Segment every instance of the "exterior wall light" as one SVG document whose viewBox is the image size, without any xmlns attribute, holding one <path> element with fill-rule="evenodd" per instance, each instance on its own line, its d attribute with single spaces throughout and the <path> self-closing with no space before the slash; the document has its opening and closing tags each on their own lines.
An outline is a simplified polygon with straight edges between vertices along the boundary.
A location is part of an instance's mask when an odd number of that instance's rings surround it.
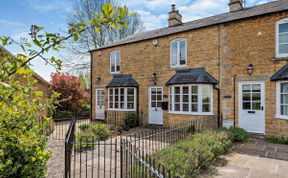
<svg viewBox="0 0 288 178">
<path fill-rule="evenodd" d="M 153 73 L 151 77 L 151 79 L 154 83 L 155 86 L 156 84 L 157 78 L 157 74 L 155 73 Z"/>
<path fill-rule="evenodd" d="M 101 80 L 101 78 L 99 74 L 98 77 L 96 79 L 96 84 L 100 84 Z"/>
<path fill-rule="evenodd" d="M 248 74 L 251 75 L 253 74 L 254 68 L 253 64 L 249 64 L 246 69 Z"/>
</svg>

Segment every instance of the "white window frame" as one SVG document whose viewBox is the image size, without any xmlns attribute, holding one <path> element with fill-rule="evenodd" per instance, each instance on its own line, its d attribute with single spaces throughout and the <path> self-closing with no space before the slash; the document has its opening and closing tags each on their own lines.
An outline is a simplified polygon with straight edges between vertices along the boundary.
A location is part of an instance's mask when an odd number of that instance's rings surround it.
<svg viewBox="0 0 288 178">
<path fill-rule="evenodd" d="M 108 88 L 108 110 L 115 111 L 136 111 L 137 105 L 137 92 L 136 88 L 132 87 L 114 87 L 112 88 Z M 128 105 L 127 98 L 128 88 L 130 89 L 134 89 L 134 108 L 132 109 L 128 109 Z M 120 89 L 124 89 L 124 108 L 120 108 Z M 118 89 L 118 108 L 115 108 L 115 96 L 114 98 L 115 94 L 115 89 Z M 113 91 L 113 98 L 112 96 L 113 100 L 112 102 L 113 107 L 111 109 L 110 104 L 110 89 L 114 90 Z"/>
<path fill-rule="evenodd" d="M 187 65 L 187 40 L 185 39 L 176 39 L 170 42 L 170 68 L 186 67 Z M 180 54 L 179 56 L 180 52 L 179 54 L 180 48 L 180 41 L 184 41 L 185 43 L 186 48 L 185 53 L 185 64 L 180 65 Z M 177 53 L 178 51 L 177 60 L 177 64 L 173 66 L 172 63 L 172 44 L 173 42 L 177 42 Z"/>
<path fill-rule="evenodd" d="M 187 85 L 174 85 L 169 87 L 169 113 L 173 114 L 177 114 L 196 115 L 213 115 L 213 86 L 209 84 L 191 84 Z M 202 109 L 202 103 L 203 105 L 202 98 L 202 87 L 204 86 L 209 86 L 210 88 L 210 112 L 203 112 Z M 198 100 L 197 104 L 198 110 L 197 112 L 192 112 L 191 109 L 192 102 L 191 97 L 192 95 L 191 90 L 192 86 L 197 86 L 198 88 Z M 189 88 L 189 112 L 187 111 L 183 111 L 183 94 L 182 96 L 183 88 L 183 87 L 188 86 Z M 176 87 L 180 87 L 180 111 L 174 111 L 174 88 Z M 170 103 L 172 103 L 171 105 L 170 107 Z M 172 109 L 171 107 L 172 105 Z M 171 96 L 172 94 L 172 97 Z M 172 102 L 171 100 L 172 99 Z"/>
<path fill-rule="evenodd" d="M 281 92 L 280 94 L 281 90 L 281 84 L 284 83 L 288 83 L 288 81 L 279 81 L 277 82 L 276 83 L 276 114 L 275 118 L 283 119 L 288 120 L 288 114 L 287 116 L 285 115 L 281 115 Z"/>
<path fill-rule="evenodd" d="M 114 51 L 110 52 L 110 73 L 113 74 L 119 74 L 121 70 L 121 54 L 120 51 Z M 117 59 L 115 54 L 115 58 L 112 58 L 112 55 L 115 53 L 119 53 L 119 63 L 120 69 L 118 72 L 117 69 L 117 64 L 116 66 L 117 63 Z M 114 60 L 115 64 L 115 71 L 112 71 L 112 60 Z"/>
<path fill-rule="evenodd" d="M 279 41 L 279 26 L 282 24 L 288 23 L 288 18 L 287 18 L 280 20 L 276 22 L 276 35 L 275 33 L 276 39 L 276 45 L 275 43 L 276 49 L 276 57 L 279 58 L 288 57 L 288 53 L 282 54 L 279 53 L 279 44 L 280 46 Z"/>
</svg>

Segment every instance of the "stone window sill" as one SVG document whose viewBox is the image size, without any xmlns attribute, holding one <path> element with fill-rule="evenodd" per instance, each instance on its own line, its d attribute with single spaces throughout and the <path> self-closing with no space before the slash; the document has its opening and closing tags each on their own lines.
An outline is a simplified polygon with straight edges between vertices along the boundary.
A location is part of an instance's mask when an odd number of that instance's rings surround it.
<svg viewBox="0 0 288 178">
<path fill-rule="evenodd" d="M 288 57 L 275 57 L 271 60 L 276 61 L 288 61 Z"/>
</svg>

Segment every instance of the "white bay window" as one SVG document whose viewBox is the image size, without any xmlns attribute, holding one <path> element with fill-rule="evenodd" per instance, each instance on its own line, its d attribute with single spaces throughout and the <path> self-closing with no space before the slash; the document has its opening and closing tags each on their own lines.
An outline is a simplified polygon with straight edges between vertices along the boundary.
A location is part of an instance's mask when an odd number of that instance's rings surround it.
<svg viewBox="0 0 288 178">
<path fill-rule="evenodd" d="M 108 106 L 109 110 L 115 110 L 132 111 L 136 111 L 136 88 L 129 87 L 127 88 L 109 88 L 108 91 Z"/>
<path fill-rule="evenodd" d="M 199 85 L 181 85 L 171 86 L 169 92 L 170 90 L 169 105 L 170 109 L 170 113 L 190 114 L 199 115 L 212 115 L 212 91 L 212 85 L 206 85 L 203 84 Z"/>
<path fill-rule="evenodd" d="M 277 82 L 276 87 L 276 94 L 277 110 L 276 117 L 279 118 L 284 119 L 288 119 L 288 82 Z"/>
</svg>

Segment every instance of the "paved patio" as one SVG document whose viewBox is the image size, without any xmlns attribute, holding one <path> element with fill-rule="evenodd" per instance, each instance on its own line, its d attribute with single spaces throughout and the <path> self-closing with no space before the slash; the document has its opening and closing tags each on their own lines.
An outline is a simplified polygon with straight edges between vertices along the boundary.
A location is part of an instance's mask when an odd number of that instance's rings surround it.
<svg viewBox="0 0 288 178">
<path fill-rule="evenodd" d="M 205 172 L 206 173 L 200 177 L 227 178 L 288 178 L 288 145 L 281 145 L 268 143 L 262 139 L 252 138 L 247 142 L 243 143 L 238 143 L 234 144 L 233 148 L 230 153 L 222 157 L 216 161 L 214 165 Z"/>
</svg>

